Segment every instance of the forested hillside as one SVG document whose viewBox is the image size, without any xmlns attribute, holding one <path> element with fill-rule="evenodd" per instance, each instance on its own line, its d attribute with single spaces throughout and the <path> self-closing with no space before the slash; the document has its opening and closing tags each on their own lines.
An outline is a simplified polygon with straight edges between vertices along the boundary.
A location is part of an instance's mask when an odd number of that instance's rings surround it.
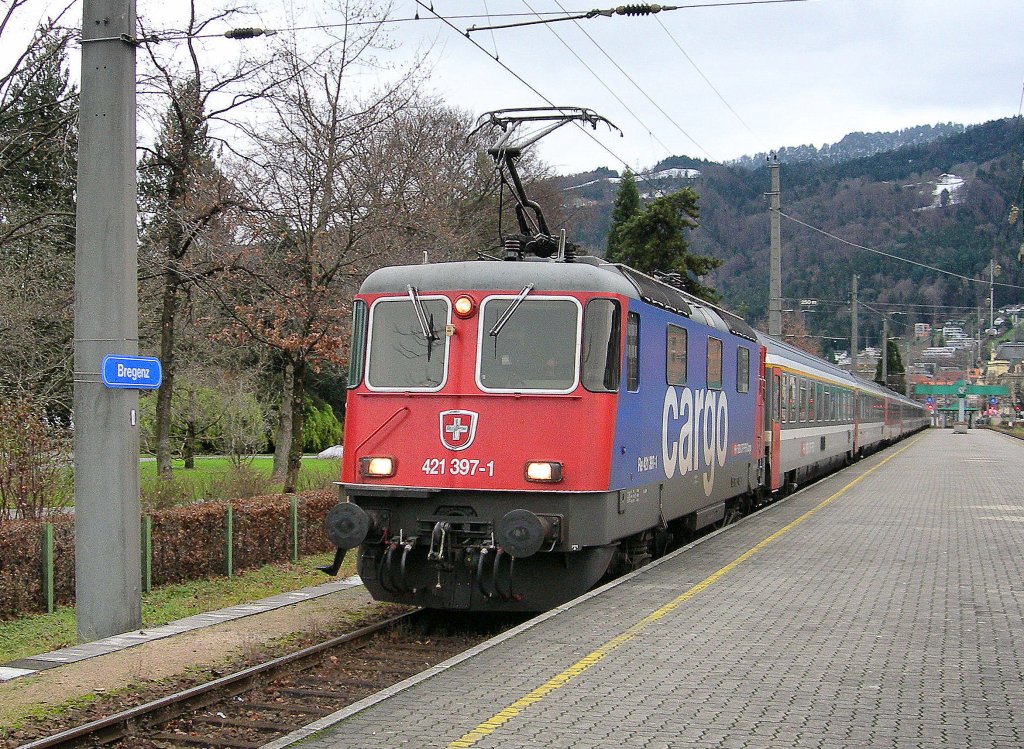
<svg viewBox="0 0 1024 749">
<path fill-rule="evenodd" d="M 1020 227 L 1010 227 L 1006 218 L 1019 190 L 1024 149 L 1024 119 L 1018 117 L 990 122 L 926 143 L 842 161 L 805 161 L 781 166 L 782 213 L 853 243 L 974 278 L 988 278 L 988 265 L 993 256 L 1003 271 L 996 282 L 1024 287 L 1024 267 L 1016 260 L 1021 241 Z M 988 285 L 972 283 L 854 248 L 784 217 L 783 222 L 783 295 L 789 299 L 814 298 L 821 301 L 808 326 L 815 335 L 845 335 L 850 325 L 846 307 L 853 273 L 860 274 L 861 298 L 869 303 L 915 305 L 904 322 L 937 322 L 958 314 L 944 307 L 987 305 Z M 684 186 L 694 187 L 700 198 L 700 227 L 691 234 L 691 250 L 715 256 L 724 261 L 712 280 L 727 305 L 756 321 L 766 317 L 769 222 L 766 196 L 770 180 L 766 164 L 753 170 L 682 157 L 666 159 L 638 178 L 640 192 L 664 192 Z M 616 185 L 602 171 L 561 179 L 575 237 L 593 250 L 602 250 Z M 996 286 L 995 305 L 1024 301 L 1024 290 Z M 657 178 L 669 169 L 698 169 L 700 176 L 682 179 Z M 868 335 L 880 324 L 865 313 L 861 326 Z"/>
</svg>

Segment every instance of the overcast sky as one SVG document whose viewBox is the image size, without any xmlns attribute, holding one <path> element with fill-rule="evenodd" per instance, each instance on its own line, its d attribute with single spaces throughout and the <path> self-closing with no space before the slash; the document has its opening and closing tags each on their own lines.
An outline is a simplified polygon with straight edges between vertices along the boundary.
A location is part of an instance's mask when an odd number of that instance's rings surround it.
<svg viewBox="0 0 1024 749">
<path fill-rule="evenodd" d="M 682 154 L 721 161 L 782 146 L 835 142 L 848 132 L 889 130 L 948 121 L 972 124 L 1019 113 L 1024 77 L 1024 4 L 1019 0 L 812 0 L 801 2 L 683 9 L 640 18 L 612 17 L 472 34 L 473 38 L 555 104 L 591 107 L 623 129 L 624 138 L 596 133 L 615 158 L 574 128 L 541 147 L 544 157 L 564 173 L 604 165 L 621 170 L 623 160 L 635 168 L 649 166 L 666 156 Z M 436 40 L 434 85 L 440 93 L 474 111 L 546 103 L 462 36 L 432 21 L 401 26 L 400 37 L 408 47 L 417 39 Z M 433 0 L 435 11 L 446 16 L 487 9 L 493 14 L 568 10 L 574 12 L 613 7 L 622 0 Z M 398 11 L 405 5 L 414 12 L 414 0 L 399 0 Z M 462 29 L 473 21 L 452 21 Z"/>
<path fill-rule="evenodd" d="M 594 133 L 599 143 L 571 127 L 541 142 L 541 156 L 563 174 L 600 167 L 643 169 L 668 156 L 681 154 L 722 161 L 783 146 L 835 142 L 848 132 L 889 130 L 948 121 L 974 124 L 1019 113 L 1024 82 L 1024 4 L 1019 0 L 812 0 L 728 6 L 719 0 L 704 0 L 703 5 L 636 18 L 614 16 L 471 34 L 471 38 L 528 83 L 527 87 L 464 36 L 437 20 L 411 0 L 392 0 L 392 18 L 411 18 L 418 11 L 422 20 L 391 25 L 394 48 L 385 58 L 396 65 L 426 51 L 433 71 L 428 86 L 449 101 L 477 114 L 497 108 L 555 105 L 589 107 L 620 126 L 623 138 L 602 129 Z M 577 13 L 622 4 L 621 0 L 431 0 L 436 12 L 446 17 L 480 13 L 479 19 L 451 19 L 458 29 L 487 24 L 487 11 L 495 23 L 529 19 L 532 11 Z M 252 22 L 274 27 L 338 20 L 326 8 L 328 0 L 254 0 L 259 10 Z M 187 11 L 185 0 L 138 0 L 139 12 L 173 27 L 175 13 Z M 66 20 L 81 23 L 81 4 L 74 7 Z M 227 55 L 236 42 L 221 42 Z"/>
</svg>

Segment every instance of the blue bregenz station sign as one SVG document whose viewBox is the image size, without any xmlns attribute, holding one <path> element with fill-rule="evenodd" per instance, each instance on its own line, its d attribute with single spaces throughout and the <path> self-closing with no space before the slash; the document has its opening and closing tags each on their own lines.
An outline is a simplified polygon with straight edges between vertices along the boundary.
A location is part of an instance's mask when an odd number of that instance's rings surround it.
<svg viewBox="0 0 1024 749">
<path fill-rule="evenodd" d="M 151 357 L 107 355 L 103 360 L 101 370 L 102 383 L 108 388 L 123 389 L 158 389 L 162 380 L 162 368 L 159 359 Z"/>
</svg>

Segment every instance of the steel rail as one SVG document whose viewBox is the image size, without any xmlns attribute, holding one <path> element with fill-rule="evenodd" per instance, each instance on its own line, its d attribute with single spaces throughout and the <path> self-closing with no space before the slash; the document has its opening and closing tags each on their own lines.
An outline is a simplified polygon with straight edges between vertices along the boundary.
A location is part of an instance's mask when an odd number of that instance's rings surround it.
<svg viewBox="0 0 1024 749">
<path fill-rule="evenodd" d="M 44 749 L 48 747 L 70 746 L 80 739 L 111 729 L 109 739 L 119 738 L 127 733 L 126 728 L 141 718 L 178 705 L 185 706 L 200 697 L 260 677 L 290 664 L 310 657 L 318 653 L 346 643 L 364 638 L 419 615 L 423 609 L 416 610 L 379 622 L 300 650 L 190 688 L 91 722 L 19 746 L 19 749 Z M 160 718 L 161 722 L 178 716 L 171 714 Z"/>
</svg>

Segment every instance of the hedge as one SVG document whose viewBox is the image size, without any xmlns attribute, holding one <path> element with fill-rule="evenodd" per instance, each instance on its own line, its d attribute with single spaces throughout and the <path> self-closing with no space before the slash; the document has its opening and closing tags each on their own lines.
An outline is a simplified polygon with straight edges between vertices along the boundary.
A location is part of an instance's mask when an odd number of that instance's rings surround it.
<svg viewBox="0 0 1024 749">
<path fill-rule="evenodd" d="M 278 495 L 231 501 L 208 501 L 151 513 L 143 518 L 143 590 L 151 585 L 161 585 L 222 575 L 334 549 L 323 530 L 323 518 L 338 499 L 333 491 L 321 490 L 291 497 Z M 58 605 L 74 603 L 75 590 L 74 516 L 62 516 L 46 521 L 5 520 L 0 526 L 0 620 L 47 611 Z M 52 537 L 52 555 L 48 554 L 47 536 Z M 229 518 L 233 521 L 229 533 L 227 522 Z"/>
</svg>

